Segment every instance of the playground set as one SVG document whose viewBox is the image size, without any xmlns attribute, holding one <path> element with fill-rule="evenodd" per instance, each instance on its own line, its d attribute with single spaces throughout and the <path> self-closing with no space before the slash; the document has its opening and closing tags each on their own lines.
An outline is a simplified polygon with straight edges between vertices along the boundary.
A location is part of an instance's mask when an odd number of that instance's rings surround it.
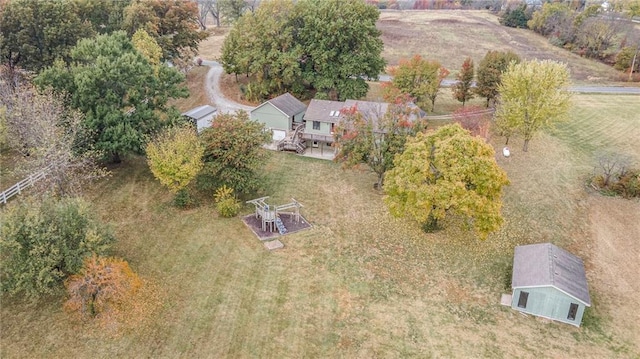
<svg viewBox="0 0 640 359">
<path fill-rule="evenodd" d="M 275 206 L 271 206 L 264 201 L 270 197 L 266 196 L 248 201 L 246 203 L 254 204 L 255 208 L 255 218 L 261 219 L 261 227 L 263 232 L 269 231 L 270 232 L 274 232 L 276 228 L 281 236 L 288 232 L 281 218 L 281 215 L 288 215 L 298 223 L 300 222 L 300 208 L 304 206 L 292 198 L 292 202 L 283 205 Z M 295 210 L 292 212 L 285 211 L 291 209 Z"/>
<path fill-rule="evenodd" d="M 283 248 L 283 244 L 276 239 L 272 240 L 276 237 L 308 228 L 312 226 L 300 215 L 300 209 L 304 206 L 293 198 L 290 203 L 279 205 L 271 205 L 265 202 L 270 197 L 266 196 L 245 202 L 255 205 L 255 213 L 244 217 L 243 220 L 252 230 L 258 237 L 261 241 L 265 241 L 265 246 L 269 249 Z"/>
</svg>

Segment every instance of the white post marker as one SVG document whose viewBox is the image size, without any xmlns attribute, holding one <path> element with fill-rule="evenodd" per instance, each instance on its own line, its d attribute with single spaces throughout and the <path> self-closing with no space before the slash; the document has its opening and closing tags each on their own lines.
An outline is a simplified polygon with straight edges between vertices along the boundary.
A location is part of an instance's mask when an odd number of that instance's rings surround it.
<svg viewBox="0 0 640 359">
<path fill-rule="evenodd" d="M 509 157 L 510 155 L 510 151 L 508 147 L 504 147 L 503 149 L 503 153 L 504 157 Z"/>
</svg>

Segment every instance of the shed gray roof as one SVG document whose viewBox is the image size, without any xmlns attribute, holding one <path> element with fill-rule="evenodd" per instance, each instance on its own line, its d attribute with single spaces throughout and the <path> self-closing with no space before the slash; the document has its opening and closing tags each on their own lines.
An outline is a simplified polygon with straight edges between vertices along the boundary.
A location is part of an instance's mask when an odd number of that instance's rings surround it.
<svg viewBox="0 0 640 359">
<path fill-rule="evenodd" d="M 204 105 L 197 107 L 181 114 L 184 116 L 187 116 L 196 120 L 202 119 L 203 118 L 212 114 L 216 111 L 216 108 L 212 106 L 208 105 Z"/>
<path fill-rule="evenodd" d="M 337 123 L 339 120 L 340 111 L 345 107 L 345 102 L 324 100 L 312 99 L 308 107 L 304 117 L 304 121 L 316 121 L 332 123 Z M 334 116 L 330 116 L 333 112 Z"/>
<path fill-rule="evenodd" d="M 590 306 L 590 299 L 583 261 L 578 257 L 550 243 L 543 243 L 515 247 L 512 281 L 512 287 L 531 287 L 552 286 L 582 301 L 585 305 Z"/>
<path fill-rule="evenodd" d="M 269 103 L 288 116 L 293 116 L 302 112 L 306 110 L 306 105 L 290 94 L 286 93 L 267 101 Z"/>
</svg>

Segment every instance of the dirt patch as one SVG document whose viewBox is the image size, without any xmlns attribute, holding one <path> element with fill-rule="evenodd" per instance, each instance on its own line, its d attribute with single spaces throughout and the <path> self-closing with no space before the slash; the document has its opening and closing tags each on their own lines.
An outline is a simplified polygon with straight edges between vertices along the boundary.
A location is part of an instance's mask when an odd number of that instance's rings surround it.
<svg viewBox="0 0 640 359">
<path fill-rule="evenodd" d="M 209 31 L 210 33 L 208 38 L 199 43 L 198 50 L 198 56 L 204 59 L 209 60 L 217 60 L 221 55 L 221 51 L 222 45 L 230 28 L 226 27 L 222 27 L 218 28 L 215 28 Z"/>
<path fill-rule="evenodd" d="M 281 237 L 277 230 L 275 232 L 265 231 L 262 230 L 262 223 L 260 218 L 256 218 L 255 214 L 251 214 L 242 218 L 243 222 L 256 234 L 261 241 Z M 279 216 L 281 219 L 287 230 L 286 234 L 291 234 L 311 227 L 311 224 L 302 216 L 300 216 L 300 220 L 297 222 L 294 215 L 280 214 Z"/>
<path fill-rule="evenodd" d="M 597 295 L 594 305 L 596 312 L 604 314 L 605 318 L 611 323 L 611 329 L 619 336 L 638 346 L 638 338 L 640 338 L 640 313 L 637 309 L 640 305 L 640 276 L 640 201 L 606 197 L 594 193 L 588 200 L 591 237 L 591 251 L 589 259 L 591 270 L 589 278 L 592 289 Z"/>
<path fill-rule="evenodd" d="M 240 86 L 245 86 L 249 83 L 249 79 L 245 76 L 238 75 L 236 82 L 236 76 L 233 74 L 227 74 L 223 72 L 220 78 L 220 89 L 224 97 L 229 99 L 235 102 L 248 106 L 255 106 L 259 105 L 259 103 L 247 101 L 244 97 L 241 90 Z"/>
</svg>

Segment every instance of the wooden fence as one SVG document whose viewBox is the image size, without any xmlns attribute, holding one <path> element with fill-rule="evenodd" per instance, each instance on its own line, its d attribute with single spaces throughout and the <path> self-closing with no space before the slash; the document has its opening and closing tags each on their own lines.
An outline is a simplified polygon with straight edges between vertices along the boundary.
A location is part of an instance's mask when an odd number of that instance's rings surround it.
<svg viewBox="0 0 640 359">
<path fill-rule="evenodd" d="M 51 170 L 50 165 L 43 170 L 35 174 L 32 174 L 27 177 L 1 193 L 0 194 L 0 203 L 6 204 L 9 199 L 17 194 L 21 194 L 23 190 L 31 186 L 36 182 L 44 177 Z"/>
</svg>

